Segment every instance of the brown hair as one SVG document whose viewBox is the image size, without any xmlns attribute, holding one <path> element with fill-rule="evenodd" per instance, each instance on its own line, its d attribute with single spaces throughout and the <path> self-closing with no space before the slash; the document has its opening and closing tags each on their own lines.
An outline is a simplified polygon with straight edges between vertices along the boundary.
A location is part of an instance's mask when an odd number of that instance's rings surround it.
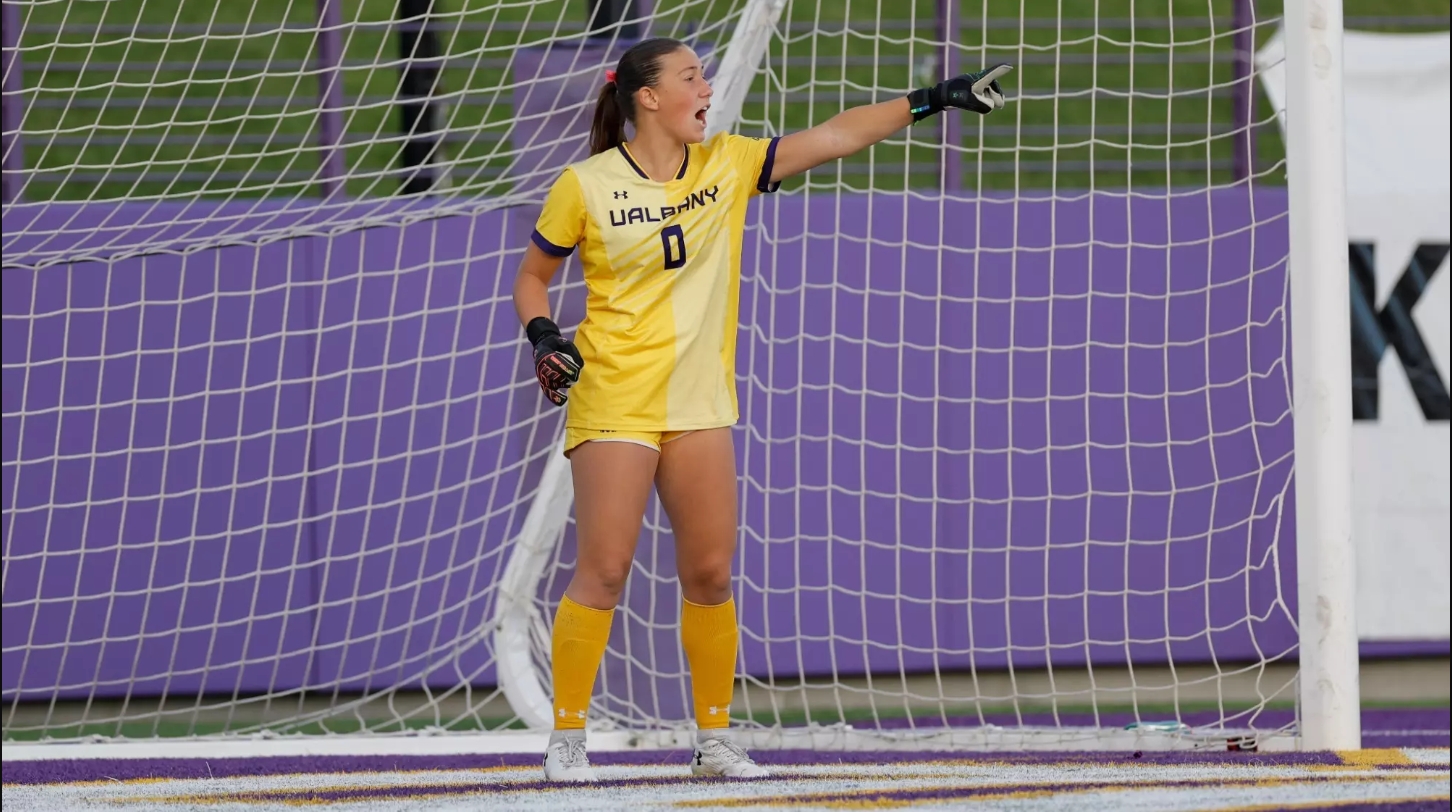
<svg viewBox="0 0 1452 812">
<path fill-rule="evenodd" d="M 635 122 L 636 113 L 635 94 L 642 88 L 655 86 L 661 72 L 661 61 L 663 57 L 687 46 L 679 40 L 663 37 L 644 40 L 629 48 L 622 56 L 615 70 L 613 81 L 607 81 L 598 96 L 590 134 L 590 151 L 592 155 L 613 149 L 625 141 L 625 121 Z"/>
</svg>

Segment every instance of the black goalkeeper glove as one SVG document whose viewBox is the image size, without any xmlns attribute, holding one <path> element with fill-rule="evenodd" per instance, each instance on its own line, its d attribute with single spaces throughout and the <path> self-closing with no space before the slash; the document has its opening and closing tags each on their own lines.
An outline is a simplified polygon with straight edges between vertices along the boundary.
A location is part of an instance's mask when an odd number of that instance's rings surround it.
<svg viewBox="0 0 1452 812">
<path fill-rule="evenodd" d="M 563 338 L 557 325 L 549 318 L 540 316 L 531 320 L 526 327 L 526 334 L 533 348 L 536 376 L 548 399 L 556 406 L 562 406 L 567 402 L 567 389 L 578 381 L 584 361 L 573 343 Z"/>
<path fill-rule="evenodd" d="M 916 89 L 907 95 L 914 123 L 948 108 L 964 109 L 984 115 L 1004 107 L 1005 100 L 997 78 L 1013 69 L 1008 64 L 1001 64 L 978 72 L 960 75 L 931 87 Z"/>
</svg>

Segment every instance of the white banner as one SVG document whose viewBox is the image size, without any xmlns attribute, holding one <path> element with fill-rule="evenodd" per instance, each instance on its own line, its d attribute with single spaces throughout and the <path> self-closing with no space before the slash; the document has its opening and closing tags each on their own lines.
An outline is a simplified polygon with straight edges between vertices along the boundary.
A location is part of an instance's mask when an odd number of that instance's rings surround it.
<svg viewBox="0 0 1452 812">
<path fill-rule="evenodd" d="M 1452 431 L 1444 413 L 1452 345 L 1452 289 L 1446 260 L 1452 204 L 1452 183 L 1449 179 L 1449 102 L 1452 98 L 1452 42 L 1448 33 L 1402 34 L 1345 33 L 1345 94 L 1349 240 L 1353 244 L 1352 281 L 1353 344 L 1363 354 L 1360 367 L 1353 361 L 1359 417 L 1353 425 L 1354 538 L 1358 559 L 1358 621 L 1363 641 L 1448 639 L 1452 632 Z M 1283 40 L 1279 31 L 1255 57 L 1264 89 L 1274 108 L 1285 112 Z"/>
</svg>

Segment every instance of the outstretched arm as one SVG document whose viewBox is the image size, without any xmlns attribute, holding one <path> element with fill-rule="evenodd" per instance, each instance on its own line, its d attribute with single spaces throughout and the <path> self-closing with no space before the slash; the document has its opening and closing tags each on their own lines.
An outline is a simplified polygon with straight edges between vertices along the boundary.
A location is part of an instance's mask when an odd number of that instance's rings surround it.
<svg viewBox="0 0 1452 812">
<path fill-rule="evenodd" d="M 879 142 L 901 129 L 950 107 L 970 110 L 985 115 L 1003 107 L 1004 99 L 996 78 L 1011 70 L 1008 65 L 1000 65 L 979 72 L 961 75 L 933 87 L 916 90 L 904 97 L 876 104 L 860 106 L 843 111 L 822 124 L 781 138 L 777 144 L 770 181 L 775 182 L 811 169 L 826 162 L 848 156 Z"/>
<path fill-rule="evenodd" d="M 853 154 L 884 139 L 914 122 L 906 96 L 889 101 L 847 109 L 819 125 L 783 137 L 777 144 L 773 165 L 771 181 L 775 182 L 809 170 L 821 164 Z"/>
</svg>

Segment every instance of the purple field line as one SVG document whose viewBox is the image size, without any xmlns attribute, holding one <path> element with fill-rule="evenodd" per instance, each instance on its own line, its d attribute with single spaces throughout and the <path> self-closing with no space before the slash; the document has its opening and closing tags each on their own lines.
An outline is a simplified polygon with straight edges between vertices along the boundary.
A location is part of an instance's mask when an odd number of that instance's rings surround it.
<svg viewBox="0 0 1452 812">
<path fill-rule="evenodd" d="M 1426 799 L 1399 801 L 1377 801 L 1349 804 L 1337 802 L 1319 806 L 1295 805 L 1297 812 L 1356 812 L 1446 812 L 1449 802 L 1445 799 Z"/>
<path fill-rule="evenodd" d="M 254 777 L 271 775 L 400 771 L 447 771 L 539 766 L 542 757 L 535 754 L 482 754 L 442 756 L 349 756 L 153 759 L 92 759 L 10 762 L 2 764 L 4 785 L 63 783 L 103 780 L 122 780 Z M 1343 761 L 1334 753 L 1159 752 L 1145 753 L 1138 757 L 1128 752 L 1100 753 L 1061 752 L 999 753 L 858 751 L 835 753 L 807 750 L 755 750 L 752 755 L 765 766 L 844 764 L 899 764 L 972 761 L 997 764 L 1070 764 L 1082 766 L 1124 764 L 1223 764 L 1229 762 L 1254 766 L 1340 765 Z M 595 765 L 686 765 L 688 751 L 603 752 L 590 754 Z"/>
</svg>

